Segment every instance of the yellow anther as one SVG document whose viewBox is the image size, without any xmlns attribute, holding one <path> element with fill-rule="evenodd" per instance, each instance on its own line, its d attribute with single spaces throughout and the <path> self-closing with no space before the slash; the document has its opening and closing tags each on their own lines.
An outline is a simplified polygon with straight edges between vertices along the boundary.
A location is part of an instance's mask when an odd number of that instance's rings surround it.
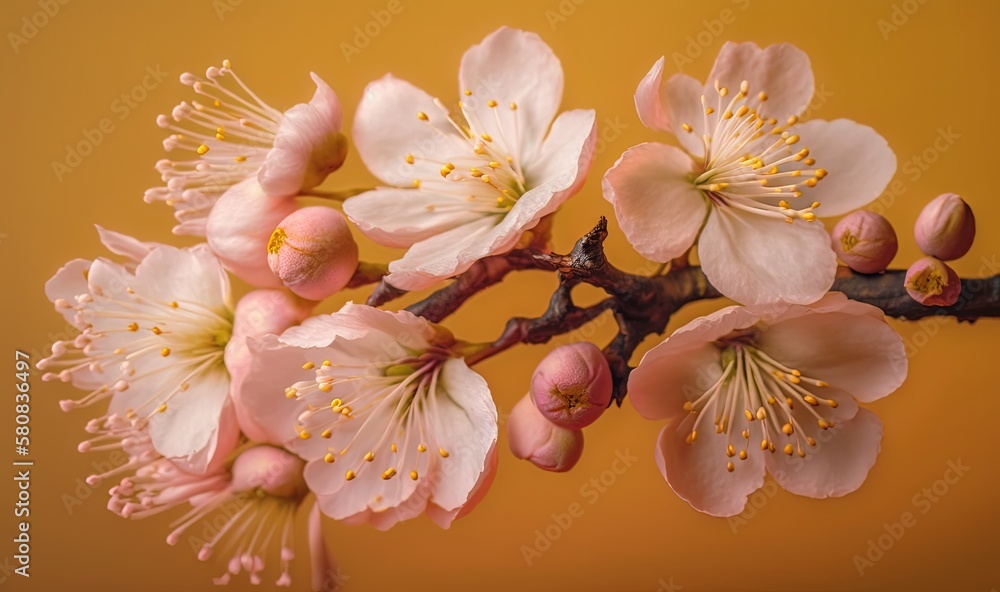
<svg viewBox="0 0 1000 592">
<path fill-rule="evenodd" d="M 234 157 L 234 161 L 237 162 L 245 162 L 247 159 L 247 157 L 241 155 L 239 156 Z"/>
<path fill-rule="evenodd" d="M 151 330 L 155 335 L 159 335 L 162 334 L 163 331 L 158 327 L 157 326 L 153 326 Z"/>
<path fill-rule="evenodd" d="M 811 437 L 808 437 L 807 435 L 806 439 L 807 443 L 811 446 L 816 446 L 816 440 Z"/>
<path fill-rule="evenodd" d="M 734 446 L 731 444 L 727 445 L 727 449 L 726 453 L 728 457 L 732 457 L 736 454 Z"/>
<path fill-rule="evenodd" d="M 429 119 L 426 113 L 421 111 L 417 113 L 417 118 L 422 121 L 428 121 Z"/>
<path fill-rule="evenodd" d="M 749 111 L 749 108 L 745 105 L 743 105 L 737 110 L 736 115 L 738 117 L 742 117 L 746 115 Z"/>
<path fill-rule="evenodd" d="M 800 447 L 798 447 L 797 452 L 801 459 L 806 457 L 806 451 L 804 450 Z"/>
<path fill-rule="evenodd" d="M 786 145 L 792 145 L 798 142 L 800 138 L 798 135 L 792 135 L 786 139 L 785 142 Z"/>
<path fill-rule="evenodd" d="M 466 96 L 470 96 L 473 94 L 472 91 L 473 90 L 467 89 L 463 91 L 463 94 Z"/>
<path fill-rule="evenodd" d="M 810 395 L 806 395 L 802 398 L 806 401 L 805 402 L 813 406 L 817 406 L 819 404 L 817 400 L 814 396 Z"/>
<path fill-rule="evenodd" d="M 780 200 L 778 205 L 781 208 L 787 209 L 791 207 L 790 203 L 784 200 Z"/>
<path fill-rule="evenodd" d="M 451 171 L 452 170 L 447 167 L 441 167 L 440 172 L 441 176 L 446 178 L 451 172 Z"/>
<path fill-rule="evenodd" d="M 810 208 L 815 209 L 821 206 L 821 202 L 817 201 L 815 201 L 811 204 Z"/>
<path fill-rule="evenodd" d="M 756 417 L 757 419 L 763 421 L 766 417 L 766 412 L 765 408 L 762 406 L 757 410 Z"/>
<path fill-rule="evenodd" d="M 348 416 L 349 416 L 352 411 L 351 407 L 347 406 L 344 406 L 340 411 L 341 415 Z"/>
<path fill-rule="evenodd" d="M 510 110 L 515 111 L 518 109 L 516 102 L 511 102 L 509 105 Z"/>
<path fill-rule="evenodd" d="M 397 474 L 396 469 L 394 468 L 390 468 L 383 472 L 381 476 L 383 480 L 388 480 L 390 479 Z"/>
<path fill-rule="evenodd" d="M 353 480 L 356 477 L 356 473 L 352 470 L 348 470 L 345 475 L 345 480 L 349 481 Z"/>
<path fill-rule="evenodd" d="M 682 127 L 686 132 L 691 133 L 693 130 L 692 126 L 687 123 L 682 123 Z"/>
<path fill-rule="evenodd" d="M 810 212 L 806 212 L 800 215 L 805 221 L 811 222 L 815 221 L 816 217 L 815 213 Z M 797 378 L 791 381 L 796 384 L 800 382 Z M 794 378 L 796 377 L 791 377 Z"/>
<path fill-rule="evenodd" d="M 374 459 L 374 453 L 370 451 L 364 456 L 364 460 L 367 462 L 372 462 Z"/>
<path fill-rule="evenodd" d="M 767 439 L 763 439 L 760 446 L 761 450 L 767 450 L 768 448 L 768 443 Z"/>
<path fill-rule="evenodd" d="M 763 102 L 767 100 L 768 96 L 765 91 L 761 91 L 758 95 L 758 97 L 759 101 Z"/>
<path fill-rule="evenodd" d="M 748 454 L 746 450 L 740 450 L 739 452 L 739 456 L 740 460 L 745 460 L 748 458 Z"/>
<path fill-rule="evenodd" d="M 744 439 L 749 439 L 749 431 L 745 429 L 744 429 L 741 434 Z"/>
<path fill-rule="evenodd" d="M 305 440 L 310 439 L 311 437 L 311 433 L 305 430 L 304 430 L 299 433 L 299 435 L 300 439 Z"/>
<path fill-rule="evenodd" d="M 728 110 L 726 111 L 725 111 L 723 115 L 723 119 L 727 120 L 732 118 L 734 114 L 733 113 L 732 111 Z"/>
<path fill-rule="evenodd" d="M 794 446 L 790 443 L 786 444 L 783 450 L 788 456 L 792 455 L 794 451 Z"/>
<path fill-rule="evenodd" d="M 421 443 L 422 444 L 419 444 L 417 448 L 418 452 L 425 452 L 427 449 L 426 445 Z"/>
<path fill-rule="evenodd" d="M 492 137 L 487 133 L 483 133 L 479 136 L 486 142 L 492 142 Z"/>
<path fill-rule="evenodd" d="M 328 428 L 321 433 L 321 437 L 325 439 L 327 439 L 331 438 L 332 434 L 332 430 Z"/>
<path fill-rule="evenodd" d="M 324 382 L 319 385 L 319 389 L 323 392 L 330 393 L 333 389 L 333 383 L 331 382 Z"/>
<path fill-rule="evenodd" d="M 157 408 L 157 412 L 160 413 L 162 413 L 166 411 L 167 409 L 167 405 L 168 404 L 164 403 Z"/>
<path fill-rule="evenodd" d="M 439 453 L 442 458 L 447 458 L 449 457 L 449 453 L 443 448 L 439 448 Z"/>
<path fill-rule="evenodd" d="M 728 88 L 724 87 L 722 87 L 718 89 L 718 90 L 720 97 L 726 97 L 728 94 Z"/>
<path fill-rule="evenodd" d="M 705 110 L 705 114 L 708 115 L 710 115 L 715 112 L 715 109 L 711 107 L 707 107 Z"/>
<path fill-rule="evenodd" d="M 413 187 L 415 188 L 419 188 L 421 185 L 421 181 L 418 179 L 414 179 L 412 183 Z"/>
<path fill-rule="evenodd" d="M 208 145 L 202 144 L 196 149 L 197 154 L 202 155 L 206 154 L 209 150 L 209 149 Z"/>
<path fill-rule="evenodd" d="M 730 462 L 727 462 L 727 471 L 732 472 L 735 470 L 735 466 L 733 462 L 732 461 L 728 461 Z"/>
<path fill-rule="evenodd" d="M 787 435 L 792 435 L 794 431 L 794 429 L 791 423 L 787 423 L 782 426 L 782 432 Z"/>
<path fill-rule="evenodd" d="M 788 118 L 786 122 L 786 126 L 790 126 L 793 125 L 798 122 L 799 118 L 795 115 L 793 115 Z"/>
<path fill-rule="evenodd" d="M 390 448 L 391 450 L 391 452 L 396 453 L 398 452 L 398 448 L 396 443 L 392 443 Z"/>
<path fill-rule="evenodd" d="M 685 442 L 689 444 L 691 443 L 696 439 L 697 435 L 697 431 L 693 430 L 691 433 L 686 436 L 685 441 Z"/>
<path fill-rule="evenodd" d="M 693 403 L 689 401 L 686 401 L 683 405 L 683 407 L 684 411 L 688 411 L 689 412 L 693 410 Z"/>
<path fill-rule="evenodd" d="M 807 158 L 803 161 L 806 165 L 810 166 L 814 165 L 816 163 L 815 159 L 811 158 Z"/>
<path fill-rule="evenodd" d="M 821 418 L 819 418 L 817 423 L 821 429 L 827 429 L 833 426 L 833 423 Z"/>
<path fill-rule="evenodd" d="M 828 172 L 824 169 L 820 168 L 822 169 L 817 169 L 815 172 L 815 177 L 819 179 L 821 179 L 827 176 Z"/>
<path fill-rule="evenodd" d="M 815 178 L 811 178 L 807 180 L 803 183 L 808 187 L 815 187 L 819 181 Z"/>
<path fill-rule="evenodd" d="M 343 401 L 339 398 L 336 398 L 331 401 L 330 405 L 331 409 L 336 410 L 343 405 Z"/>
<path fill-rule="evenodd" d="M 324 457 L 324 461 L 329 464 L 330 464 L 334 463 L 336 459 L 334 454 L 332 453 L 327 453 Z"/>
<path fill-rule="evenodd" d="M 415 157 L 411 154 L 407 154 L 405 158 L 405 161 L 409 164 L 413 165 L 415 161 Z"/>
<path fill-rule="evenodd" d="M 493 108 L 494 108 L 498 105 L 497 101 L 493 100 L 488 100 L 487 103 L 488 107 Z"/>
<path fill-rule="evenodd" d="M 169 356 L 171 352 L 170 348 L 166 347 L 165 347 L 161 349 L 161 356 L 165 357 Z"/>
<path fill-rule="evenodd" d="M 746 417 L 748 421 L 753 421 L 754 417 L 753 413 L 749 410 L 745 410 L 744 412 Z"/>
<path fill-rule="evenodd" d="M 490 183 L 490 179 L 489 175 L 483 175 L 480 180 L 485 183 L 489 184 Z"/>
<path fill-rule="evenodd" d="M 411 470 L 409 474 L 410 478 L 413 480 L 417 480 L 418 478 L 418 472 L 415 470 Z"/>
<path fill-rule="evenodd" d="M 839 407 L 839 403 L 835 400 L 831 399 L 827 399 L 826 402 L 831 408 L 835 408 Z"/>
<path fill-rule="evenodd" d="M 302 367 L 303 370 L 311 370 L 315 368 L 315 364 L 310 361 L 303 364 Z"/>
</svg>

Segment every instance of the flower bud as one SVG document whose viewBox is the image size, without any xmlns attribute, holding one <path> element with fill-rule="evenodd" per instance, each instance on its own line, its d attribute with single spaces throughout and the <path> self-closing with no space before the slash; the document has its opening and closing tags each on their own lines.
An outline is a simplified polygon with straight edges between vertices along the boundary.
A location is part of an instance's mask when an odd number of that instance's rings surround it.
<svg viewBox="0 0 1000 592">
<path fill-rule="evenodd" d="M 269 495 L 277 497 L 295 498 L 305 494 L 308 490 L 303 475 L 305 463 L 297 456 L 285 450 L 267 445 L 260 445 L 248 449 L 239 454 L 231 469 L 233 491 L 239 493 L 248 492 L 258 489 Z"/>
<path fill-rule="evenodd" d="M 516 458 L 528 460 L 541 469 L 556 472 L 564 472 L 570 470 L 581 457 L 583 449 L 583 431 L 564 428 L 556 425 L 547 420 L 535 406 L 530 395 L 523 396 L 510 413 L 507 424 L 507 434 L 511 451 Z"/>
<path fill-rule="evenodd" d="M 925 254 L 946 261 L 957 259 L 966 254 L 971 247 L 975 234 L 975 220 L 972 210 L 958 194 L 948 193 L 939 196 L 926 205 L 918 217 L 914 229 L 914 233 L 917 244 Z"/>
<path fill-rule="evenodd" d="M 600 350 L 589 341 L 557 347 L 539 363 L 532 377 L 531 394 L 538 410 L 550 421 L 563 428 L 580 429 L 594 422 L 609 405 L 612 393 L 612 380 L 608 363 Z"/>
<path fill-rule="evenodd" d="M 846 216 L 837 223 L 832 232 L 832 246 L 838 257 L 854 271 L 867 274 L 879 273 L 885 270 L 896 254 L 898 249 L 897 237 L 889 221 L 879 214 L 866 210 L 856 210 Z"/>
<path fill-rule="evenodd" d="M 933 257 L 926 257 L 914 263 L 907 271 L 904 282 L 904 286 L 911 297 L 919 303 L 929 306 L 951 306 L 956 302 L 961 291 L 961 282 L 955 271 L 951 269 L 948 265 Z"/>
<path fill-rule="evenodd" d="M 298 210 L 281 221 L 273 232 L 267 246 L 267 259 L 273 273 L 280 278 L 283 284 L 299 296 L 312 300 L 321 300 L 337 292 L 346 286 L 358 265 L 358 247 L 353 238 L 344 216 L 336 210 L 321 205 Z"/>
</svg>

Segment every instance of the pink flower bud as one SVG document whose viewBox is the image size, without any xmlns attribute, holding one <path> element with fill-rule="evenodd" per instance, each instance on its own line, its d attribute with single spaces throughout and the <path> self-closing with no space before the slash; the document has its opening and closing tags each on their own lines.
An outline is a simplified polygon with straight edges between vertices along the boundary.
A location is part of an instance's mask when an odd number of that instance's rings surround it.
<svg viewBox="0 0 1000 592">
<path fill-rule="evenodd" d="M 897 237 L 889 221 L 879 214 L 865 210 L 856 210 L 846 216 L 837 223 L 832 232 L 832 246 L 838 257 L 854 271 L 867 274 L 879 273 L 885 270 L 896 254 L 898 249 Z"/>
<path fill-rule="evenodd" d="M 951 269 L 948 265 L 933 257 L 925 257 L 912 264 L 906 273 L 904 285 L 910 296 L 919 303 L 929 306 L 951 306 L 956 302 L 961 291 L 961 282 L 955 271 Z"/>
<path fill-rule="evenodd" d="M 351 278 L 358 264 L 358 247 L 351 235 L 349 227 L 343 215 L 334 209 L 322 206 L 313 206 L 296 211 L 280 222 L 272 234 L 267 247 L 267 258 L 271 269 L 289 289 L 299 296 L 312 300 L 321 300 L 344 288 Z"/>
<path fill-rule="evenodd" d="M 507 434 L 511 451 L 516 458 L 528 460 L 541 469 L 556 472 L 564 472 L 570 470 L 581 457 L 583 449 L 583 434 L 581 430 L 568 429 L 556 425 L 547 420 L 535 406 L 530 395 L 524 396 L 515 406 L 508 417 Z"/>
<path fill-rule="evenodd" d="M 308 490 L 303 476 L 304 462 L 293 454 L 282 449 L 266 445 L 260 445 L 248 449 L 239 454 L 231 468 L 233 491 L 240 493 L 253 491 L 259 488 L 265 493 L 276 497 L 295 498 L 305 494 Z"/>
<path fill-rule="evenodd" d="M 926 205 L 918 217 L 914 229 L 914 233 L 917 244 L 924 253 L 944 261 L 948 261 L 960 258 L 968 252 L 973 242 L 975 234 L 975 219 L 971 209 L 958 194 L 948 193 L 939 196 Z"/>
<path fill-rule="evenodd" d="M 612 380 L 608 363 L 599 349 L 593 343 L 581 342 L 556 348 L 539 363 L 532 377 L 531 393 L 538 410 L 550 421 L 564 428 L 580 429 L 596 421 L 608 406 L 612 393 Z"/>
</svg>

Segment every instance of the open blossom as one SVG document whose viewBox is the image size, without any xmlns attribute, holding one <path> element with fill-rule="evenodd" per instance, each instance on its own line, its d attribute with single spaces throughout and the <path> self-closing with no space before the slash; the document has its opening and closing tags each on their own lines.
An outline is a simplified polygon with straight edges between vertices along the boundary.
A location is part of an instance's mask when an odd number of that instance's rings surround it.
<svg viewBox="0 0 1000 592">
<path fill-rule="evenodd" d="M 65 265 L 46 285 L 46 294 L 66 320 L 81 332 L 74 339 L 55 341 L 52 356 L 39 362 L 45 380 L 58 379 L 90 392 L 80 399 L 60 402 L 64 411 L 108 402 L 107 414 L 98 419 L 99 423 L 114 414 L 147 426 L 155 450 L 197 472 L 207 469 L 236 420 L 228 397 L 229 377 L 222 359 L 232 328 L 232 308 L 229 281 L 218 261 L 204 245 L 183 249 L 139 241 L 100 228 L 102 241 L 111 251 L 131 258 L 124 264 L 101 258 L 91 261 L 77 259 Z"/>
<path fill-rule="evenodd" d="M 390 262 L 387 282 L 406 290 L 420 289 L 464 271 L 480 258 L 506 252 L 515 247 L 522 235 L 578 191 L 591 164 L 595 135 L 595 113 L 591 110 L 572 110 L 556 116 L 563 93 L 563 72 L 558 58 L 536 34 L 503 27 L 464 54 L 459 73 L 460 97 L 457 112 L 411 84 L 389 75 L 369 85 L 357 109 L 353 135 L 359 153 L 371 172 L 390 187 L 379 188 L 348 200 L 343 209 L 367 236 L 383 245 L 410 248 L 401 260 Z"/>
<path fill-rule="evenodd" d="M 110 437 L 116 437 L 130 459 L 125 465 L 104 475 L 87 479 L 94 485 L 100 477 L 125 474 L 110 490 L 109 510 L 125 518 L 140 519 L 183 507 L 190 508 L 171 524 L 172 530 L 167 537 L 168 544 L 175 545 L 182 540 L 195 549 L 199 560 L 206 561 L 215 557 L 217 550 L 231 555 L 224 559 L 227 571 L 213 581 L 217 584 L 225 584 L 245 570 L 252 584 L 260 584 L 270 561 L 274 560 L 278 567 L 276 586 L 291 586 L 290 563 L 295 557 L 294 518 L 308 492 L 302 474 L 304 462 L 286 450 L 267 445 L 250 445 L 242 448 L 228 467 L 220 465 L 202 473 L 193 473 L 156 453 L 145 431 L 136 427 L 135 422 L 117 416 L 108 421 Z M 310 516 L 310 553 L 313 565 L 313 590 L 321 590 L 324 577 L 329 570 L 329 557 L 321 538 L 312 534 L 320 528 L 318 511 Z M 225 452 L 229 454 L 234 450 L 231 445 Z"/>
<path fill-rule="evenodd" d="M 311 318 L 279 337 L 271 335 L 250 344 L 255 359 L 244 387 L 243 401 L 250 415 L 284 421 L 288 446 L 309 461 L 304 476 L 325 515 L 353 523 L 367 522 L 382 530 L 425 512 L 443 528 L 472 508 L 489 488 L 496 467 L 497 413 L 486 382 L 455 353 L 456 342 L 449 332 L 405 311 L 394 313 L 349 303 L 332 315 Z"/>
<path fill-rule="evenodd" d="M 317 89 L 309 103 L 299 104 L 284 112 L 279 111 L 262 101 L 236 74 L 227 59 L 222 68 L 209 67 L 204 78 L 188 73 L 181 75 L 180 82 L 190 87 L 205 99 L 181 102 L 169 115 L 160 115 L 157 120 L 159 126 L 173 133 L 164 140 L 164 148 L 169 152 L 181 150 L 188 154 L 183 159 L 159 161 L 156 167 L 166 185 L 148 190 L 145 195 L 146 202 L 162 201 L 175 208 L 175 215 L 179 223 L 173 231 L 177 234 L 205 235 L 205 220 L 219 197 L 231 187 L 249 178 L 256 178 L 265 192 L 273 197 L 289 197 L 319 185 L 329 173 L 340 167 L 346 157 L 347 143 L 341 132 L 342 110 L 338 97 L 316 74 L 311 75 Z"/>
<path fill-rule="evenodd" d="M 661 431 L 656 451 L 657 464 L 672 489 L 699 511 L 718 516 L 732 516 L 742 511 L 750 494 L 762 486 L 766 471 L 789 492 L 816 498 L 844 496 L 860 487 L 874 463 L 881 446 L 882 426 L 876 415 L 858 406 L 882 398 L 897 389 L 906 377 L 907 363 L 901 338 L 885 323 L 882 311 L 872 306 L 848 300 L 842 293 L 832 293 L 812 305 L 773 305 L 754 307 L 728 307 L 687 324 L 645 355 L 628 380 L 629 398 L 639 413 L 649 419 L 667 418 L 670 423 Z"/>
<path fill-rule="evenodd" d="M 635 101 L 640 120 L 650 129 L 673 132 L 683 149 L 656 143 L 643 143 L 626 151 L 604 178 L 604 190 L 630 243 L 644 256 L 662 263 L 683 255 L 697 241 L 699 259 L 707 277 L 722 294 L 745 304 L 782 301 L 803 304 L 818 300 L 832 285 L 837 266 L 829 237 L 816 216 L 837 216 L 870 203 L 884 189 L 896 169 L 896 158 L 884 139 L 871 128 L 846 120 L 798 122 L 814 92 L 814 81 L 807 55 L 787 43 L 762 49 L 752 43 L 725 43 L 705 84 L 681 73 L 662 81 L 663 58 L 655 64 L 636 90 Z"/>
</svg>

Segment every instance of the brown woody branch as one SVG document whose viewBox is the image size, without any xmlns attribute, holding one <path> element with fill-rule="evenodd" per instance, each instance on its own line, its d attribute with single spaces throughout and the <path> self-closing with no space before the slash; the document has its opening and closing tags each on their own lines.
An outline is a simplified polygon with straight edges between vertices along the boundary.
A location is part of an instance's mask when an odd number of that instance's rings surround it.
<svg viewBox="0 0 1000 592">
<path fill-rule="evenodd" d="M 647 276 L 626 273 L 613 266 L 606 258 L 603 247 L 607 232 L 607 221 L 602 217 L 596 226 L 577 242 L 570 253 L 561 255 L 543 251 L 534 246 L 515 250 L 506 255 L 483 259 L 449 285 L 410 307 L 410 311 L 437 322 L 445 318 L 477 292 L 499 282 L 511 271 L 526 269 L 548 270 L 559 274 L 560 283 L 550 300 L 548 308 L 539 318 L 511 318 L 499 337 L 481 351 L 467 358 L 470 364 L 483 360 L 520 343 L 543 343 L 555 336 L 570 332 L 591 321 L 607 310 L 612 310 L 619 329 L 617 336 L 603 350 L 611 368 L 615 386 L 614 400 L 620 405 L 625 395 L 630 361 L 635 350 L 648 335 L 662 334 L 674 313 L 688 303 L 722 296 L 709 282 L 699 267 L 674 263 L 667 274 Z M 973 321 L 982 317 L 1000 317 L 1000 274 L 984 279 L 962 279 L 962 295 L 955 305 L 947 307 L 926 307 L 913 300 L 903 286 L 905 271 L 891 270 L 875 275 L 858 274 L 842 268 L 832 290 L 844 292 L 851 299 L 871 304 L 883 310 L 888 316 L 912 320 L 935 315 L 952 316 L 961 321 Z M 579 308 L 572 301 L 572 289 L 582 282 L 603 289 L 610 297 L 591 307 Z M 384 303 L 383 297 L 401 295 L 383 282 L 368 303 Z"/>
</svg>

